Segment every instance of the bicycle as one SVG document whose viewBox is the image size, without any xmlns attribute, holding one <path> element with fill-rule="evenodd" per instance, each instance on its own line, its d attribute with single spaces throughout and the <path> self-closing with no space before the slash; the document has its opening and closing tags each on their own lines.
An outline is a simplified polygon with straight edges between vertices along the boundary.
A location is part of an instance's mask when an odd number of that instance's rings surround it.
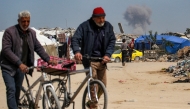
<svg viewBox="0 0 190 109">
<path fill-rule="evenodd" d="M 96 80 L 92 78 L 92 69 L 90 66 L 89 69 L 85 69 L 72 71 L 69 69 L 74 63 L 71 63 L 67 65 L 62 66 L 68 68 L 67 72 L 63 72 L 65 76 L 61 79 L 60 77 L 62 76 L 59 76 L 59 78 L 52 79 L 52 85 L 55 86 L 55 90 L 61 105 L 62 103 L 62 109 L 66 109 L 65 108 L 70 106 L 71 103 L 73 103 L 73 109 L 75 108 L 75 104 L 74 100 L 75 98 L 79 93 L 85 84 L 86 82 L 87 84 L 86 88 L 84 91 L 82 101 L 82 109 L 87 109 L 91 106 L 88 105 L 88 103 L 92 103 L 96 104 L 97 107 L 98 105 L 98 109 L 100 108 L 103 109 L 107 109 L 108 97 L 107 92 L 105 86 L 100 80 Z M 78 87 L 72 96 L 71 87 L 71 75 L 79 74 L 80 73 L 86 73 L 87 75 L 80 85 Z M 90 63 L 91 61 L 92 60 L 102 60 L 102 58 L 96 57 L 83 56 L 83 58 L 85 58 L 89 60 Z M 57 75 L 59 75 L 58 73 Z M 62 75 L 61 73 L 60 75 Z"/>
<path fill-rule="evenodd" d="M 55 92 L 54 89 L 54 88 L 49 79 L 46 73 L 46 72 L 43 71 L 43 67 L 41 67 L 41 71 L 42 75 L 31 85 L 29 83 L 28 78 L 26 73 L 25 76 L 28 88 L 26 90 L 23 85 L 21 91 L 21 93 L 19 101 L 19 109 L 35 109 L 39 108 L 38 104 L 40 99 L 41 99 L 41 92 L 43 88 L 43 101 L 42 99 L 43 105 L 43 109 L 61 109 L 61 107 L 59 103 L 58 97 L 57 97 Z M 39 82 L 40 84 L 35 97 L 34 96 L 32 92 L 32 90 Z M 36 68 L 34 67 L 29 67 L 28 70 Z"/>
</svg>

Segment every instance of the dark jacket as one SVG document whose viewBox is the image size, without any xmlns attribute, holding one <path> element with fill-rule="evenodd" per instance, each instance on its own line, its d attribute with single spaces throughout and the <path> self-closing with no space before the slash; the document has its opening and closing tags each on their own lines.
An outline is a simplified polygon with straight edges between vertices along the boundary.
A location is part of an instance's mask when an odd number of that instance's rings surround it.
<svg viewBox="0 0 190 109">
<path fill-rule="evenodd" d="M 9 28 L 5 30 L 2 40 L 2 49 L 0 57 L 1 67 L 2 70 L 5 70 L 13 76 L 14 74 L 15 76 L 16 71 L 19 67 L 19 66 L 22 62 L 21 63 L 22 47 L 22 40 L 16 27 L 17 25 L 10 27 Z M 34 64 L 34 50 L 44 61 L 48 62 L 50 59 L 48 55 L 37 39 L 35 31 L 29 28 L 28 31 L 28 35 L 27 40 L 29 48 L 28 61 L 28 65 L 26 66 L 33 66 Z"/>
<path fill-rule="evenodd" d="M 84 55 L 88 54 L 90 57 L 92 52 L 94 44 L 94 36 L 95 38 L 94 28 L 95 24 L 92 18 L 88 20 L 79 25 L 79 26 L 75 32 L 71 40 L 71 46 L 74 53 L 75 54 L 77 52 L 81 52 L 82 55 Z M 104 47 L 101 52 L 106 55 L 110 57 L 114 51 L 115 42 L 116 40 L 115 35 L 113 31 L 113 27 L 109 22 L 105 21 L 103 28 L 105 32 L 103 42 Z M 88 61 L 83 59 L 83 64 L 85 67 L 89 67 L 89 63 Z M 80 48 L 81 45 L 81 50 Z"/>
</svg>

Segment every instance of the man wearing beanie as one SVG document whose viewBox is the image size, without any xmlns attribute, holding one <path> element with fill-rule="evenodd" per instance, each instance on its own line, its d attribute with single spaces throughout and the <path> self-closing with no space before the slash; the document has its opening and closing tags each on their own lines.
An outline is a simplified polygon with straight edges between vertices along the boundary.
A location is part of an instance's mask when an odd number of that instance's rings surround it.
<svg viewBox="0 0 190 109">
<path fill-rule="evenodd" d="M 105 86 L 107 81 L 106 78 L 106 65 L 108 61 L 109 63 L 111 55 L 114 51 L 115 42 L 116 40 L 115 35 L 113 30 L 113 26 L 107 21 L 105 21 L 105 19 L 106 13 L 105 13 L 103 8 L 101 7 L 96 7 L 93 11 L 91 18 L 84 22 L 80 24 L 71 40 L 71 46 L 75 55 L 75 59 L 78 60 L 82 60 L 82 61 L 84 68 L 89 68 L 90 65 L 91 65 L 93 73 L 93 77 L 94 79 L 98 79 L 103 82 Z M 85 59 L 82 59 L 82 55 L 86 55 L 87 54 L 93 57 L 103 57 L 103 61 L 92 61 L 90 64 L 89 61 Z M 94 106 L 90 106 L 89 104 L 89 107 L 96 107 Z M 80 48 L 81 46 L 81 50 Z"/>
</svg>

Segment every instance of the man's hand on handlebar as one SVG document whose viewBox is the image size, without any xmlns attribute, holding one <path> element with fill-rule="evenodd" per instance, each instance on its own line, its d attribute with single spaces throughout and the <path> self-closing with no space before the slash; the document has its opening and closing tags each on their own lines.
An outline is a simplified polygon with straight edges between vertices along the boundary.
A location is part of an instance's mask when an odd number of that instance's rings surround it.
<svg viewBox="0 0 190 109">
<path fill-rule="evenodd" d="M 49 60 L 48 65 L 52 65 L 53 66 L 57 65 L 57 61 L 55 60 Z"/>
<path fill-rule="evenodd" d="M 19 69 L 24 73 L 28 73 L 28 67 L 24 64 L 20 64 Z"/>
<path fill-rule="evenodd" d="M 104 56 L 103 59 L 102 64 L 108 63 L 110 60 L 111 59 L 107 56 Z"/>
<path fill-rule="evenodd" d="M 82 59 L 82 54 L 78 52 L 75 54 L 75 59 L 79 61 L 83 60 Z"/>
<path fill-rule="evenodd" d="M 105 55 L 102 59 L 101 57 L 102 63 L 103 64 L 107 63 L 111 60 L 110 59 L 109 57 Z M 76 60 L 80 60 L 81 61 L 83 56 L 82 55 L 82 54 L 78 52 L 78 53 L 75 54 L 75 58 Z M 91 59 L 95 57 L 88 57 L 88 56 L 85 58 L 90 58 Z M 84 57 L 85 57 L 85 56 L 84 55 Z M 95 58 L 95 60 L 96 60 L 96 59 Z M 98 58 L 98 60 L 99 60 L 99 59 Z"/>
</svg>

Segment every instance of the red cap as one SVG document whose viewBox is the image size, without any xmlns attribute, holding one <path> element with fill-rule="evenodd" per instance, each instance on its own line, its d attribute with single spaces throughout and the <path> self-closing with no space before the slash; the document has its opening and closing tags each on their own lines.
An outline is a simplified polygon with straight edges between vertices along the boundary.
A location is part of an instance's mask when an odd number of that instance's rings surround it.
<svg viewBox="0 0 190 109">
<path fill-rule="evenodd" d="M 94 17 L 105 16 L 106 15 L 103 8 L 101 7 L 96 7 L 93 11 L 92 17 Z"/>
</svg>

